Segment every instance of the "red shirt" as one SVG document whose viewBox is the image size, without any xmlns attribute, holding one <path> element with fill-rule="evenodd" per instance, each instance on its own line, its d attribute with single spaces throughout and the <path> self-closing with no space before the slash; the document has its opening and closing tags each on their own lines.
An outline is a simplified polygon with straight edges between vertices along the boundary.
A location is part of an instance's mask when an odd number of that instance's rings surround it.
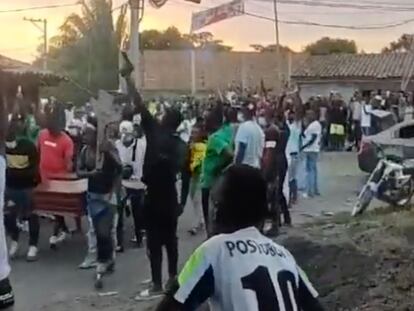
<svg viewBox="0 0 414 311">
<path fill-rule="evenodd" d="M 38 142 L 40 154 L 40 171 L 43 178 L 48 178 L 48 176 L 56 174 L 61 174 L 70 173 L 68 170 L 68 165 L 72 160 L 74 152 L 74 145 L 71 138 L 67 134 L 63 132 L 58 136 L 52 136 L 48 129 L 42 129 L 39 135 Z"/>
</svg>

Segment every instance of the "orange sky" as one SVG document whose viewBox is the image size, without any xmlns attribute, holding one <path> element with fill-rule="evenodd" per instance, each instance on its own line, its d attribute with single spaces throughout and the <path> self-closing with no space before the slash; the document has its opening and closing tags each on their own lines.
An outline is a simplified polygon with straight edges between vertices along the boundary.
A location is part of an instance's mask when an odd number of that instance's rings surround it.
<svg viewBox="0 0 414 311">
<path fill-rule="evenodd" d="M 23 21 L 23 17 L 40 18 L 47 17 L 49 24 L 49 36 L 55 35 L 65 16 L 79 9 L 75 7 L 56 9 L 41 10 L 19 13 L 0 13 L 0 54 L 28 61 L 32 60 L 36 54 L 36 48 L 41 41 L 41 33 L 30 23 Z M 339 37 L 352 39 L 356 40 L 359 48 L 369 52 L 378 51 L 389 42 L 395 39 L 405 32 L 412 32 L 413 23 L 393 29 L 370 31 L 355 31 L 304 26 L 280 25 L 280 33 L 281 43 L 299 51 L 308 43 L 316 40 L 323 36 Z M 281 20 L 302 20 L 351 25 L 374 24 L 393 22 L 414 17 L 414 12 L 394 13 L 344 10 L 338 11 L 333 9 L 296 6 L 283 4 L 279 6 Z M 272 22 L 246 16 L 242 16 L 205 28 L 237 50 L 248 50 L 251 43 L 269 44 L 274 42 L 274 26 Z M 147 5 L 142 29 L 148 29 L 152 28 L 163 29 L 171 25 L 175 25 L 183 32 L 189 32 L 191 13 L 200 9 L 200 7 L 181 0 L 169 0 L 166 6 L 158 10 L 154 9 Z M 51 4 L 63 4 L 75 2 L 74 0 L 0 0 L 0 11 L 3 10 Z M 272 5 L 264 0 L 260 1 L 246 0 L 247 11 L 270 17 L 272 16 Z M 210 7 L 227 1 L 225 0 L 203 0 L 202 5 Z M 115 6 L 124 2 L 124 0 L 113 0 Z M 410 4 L 413 0 L 399 0 L 399 4 L 403 2 Z"/>
</svg>

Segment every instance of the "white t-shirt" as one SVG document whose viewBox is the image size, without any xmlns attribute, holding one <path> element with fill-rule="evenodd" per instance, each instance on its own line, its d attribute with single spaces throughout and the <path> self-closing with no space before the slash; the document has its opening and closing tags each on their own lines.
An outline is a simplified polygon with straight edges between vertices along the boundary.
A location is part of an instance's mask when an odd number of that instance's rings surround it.
<svg viewBox="0 0 414 311">
<path fill-rule="evenodd" d="M 290 133 L 289 138 L 287 143 L 286 152 L 286 153 L 289 157 L 291 153 L 299 153 L 300 142 L 301 128 L 301 123 L 295 121 L 290 124 L 288 122 L 288 126 L 290 130 Z"/>
<path fill-rule="evenodd" d="M 354 101 L 351 108 L 352 110 L 352 117 L 353 121 L 361 121 L 361 117 L 362 111 L 361 103 L 358 101 Z"/>
<path fill-rule="evenodd" d="M 235 156 L 237 156 L 240 143 L 246 144 L 246 148 L 244 158 L 242 163 L 253 167 L 260 168 L 261 160 L 263 153 L 265 138 L 264 132 L 256 122 L 256 121 L 249 120 L 240 124 L 235 138 L 236 150 Z"/>
<path fill-rule="evenodd" d="M 191 133 L 192 129 L 192 125 L 190 120 L 183 120 L 182 122 L 177 129 L 177 131 L 179 134 L 181 139 L 186 143 L 188 143 L 190 140 Z"/>
<path fill-rule="evenodd" d="M 133 167 L 133 173 L 130 180 L 123 180 L 122 185 L 127 188 L 134 189 L 143 189 L 145 186 L 141 180 L 143 175 L 143 168 L 146 149 L 147 143 L 145 136 L 136 140 L 131 146 L 127 147 L 123 144 L 121 140 L 116 140 L 115 144 L 119 154 L 122 165 L 129 165 Z M 135 148 L 135 161 L 133 161 L 133 152 Z"/>
<path fill-rule="evenodd" d="M 313 121 L 305 130 L 304 134 L 305 138 L 304 137 L 303 145 L 305 145 L 311 140 L 313 135 L 316 134 L 316 138 L 312 144 L 304 149 L 303 151 L 306 152 L 320 152 L 320 146 L 322 133 L 322 129 L 321 125 L 319 121 Z"/>
<path fill-rule="evenodd" d="M 316 298 L 318 294 L 309 281 L 304 273 L 298 266 L 293 256 L 283 247 L 264 236 L 254 226 L 228 234 L 222 234 L 214 237 L 203 243 L 193 254 L 185 266 L 178 279 L 179 288 L 174 297 L 176 301 L 184 305 L 185 310 L 196 310 L 199 304 L 210 298 L 211 311 L 230 311 L 291 310 L 301 310 L 304 304 L 300 299 L 304 297 L 311 297 Z M 295 297 L 294 293 L 299 293 Z"/>
<path fill-rule="evenodd" d="M 363 104 L 361 110 L 361 127 L 371 127 L 371 119 L 372 105 L 368 104 Z M 367 113 L 365 113 L 365 110 L 366 110 Z M 365 109 L 364 108 L 365 106 Z"/>
</svg>

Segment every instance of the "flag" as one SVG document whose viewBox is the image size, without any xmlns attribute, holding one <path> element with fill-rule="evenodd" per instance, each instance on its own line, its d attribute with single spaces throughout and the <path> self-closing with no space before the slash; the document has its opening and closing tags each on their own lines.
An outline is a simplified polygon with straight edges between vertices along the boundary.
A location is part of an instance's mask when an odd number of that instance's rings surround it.
<svg viewBox="0 0 414 311">
<path fill-rule="evenodd" d="M 244 0 L 234 0 L 234 1 L 212 8 L 199 12 L 193 13 L 192 18 L 191 32 L 198 30 L 206 26 L 231 18 L 243 15 L 244 13 Z"/>
</svg>

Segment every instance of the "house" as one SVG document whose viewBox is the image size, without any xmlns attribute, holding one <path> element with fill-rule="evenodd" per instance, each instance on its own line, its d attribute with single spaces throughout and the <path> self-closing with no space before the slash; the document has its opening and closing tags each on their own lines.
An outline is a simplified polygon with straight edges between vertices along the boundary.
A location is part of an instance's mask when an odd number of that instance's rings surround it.
<svg viewBox="0 0 414 311">
<path fill-rule="evenodd" d="M 63 77 L 52 73 L 48 71 L 44 71 L 34 68 L 30 64 L 0 55 L 0 88 L 6 97 L 7 101 L 11 106 L 14 102 L 14 99 L 18 91 L 19 86 L 20 86 L 24 95 L 25 99 L 32 103 L 37 104 L 39 100 L 39 91 L 42 86 L 54 86 L 64 79 Z"/>
<path fill-rule="evenodd" d="M 340 93 L 347 102 L 351 97 L 356 89 L 364 93 L 371 91 L 387 90 L 392 91 L 400 91 L 404 77 L 412 76 L 414 72 L 414 55 L 411 53 L 387 53 L 385 54 L 339 54 L 314 56 L 310 56 L 295 68 L 292 75 L 292 80 L 299 86 L 302 99 L 305 100 L 312 96 L 320 95 L 327 96 L 332 91 Z M 410 82 L 407 88 L 408 92 L 414 90 L 414 82 Z"/>
</svg>

